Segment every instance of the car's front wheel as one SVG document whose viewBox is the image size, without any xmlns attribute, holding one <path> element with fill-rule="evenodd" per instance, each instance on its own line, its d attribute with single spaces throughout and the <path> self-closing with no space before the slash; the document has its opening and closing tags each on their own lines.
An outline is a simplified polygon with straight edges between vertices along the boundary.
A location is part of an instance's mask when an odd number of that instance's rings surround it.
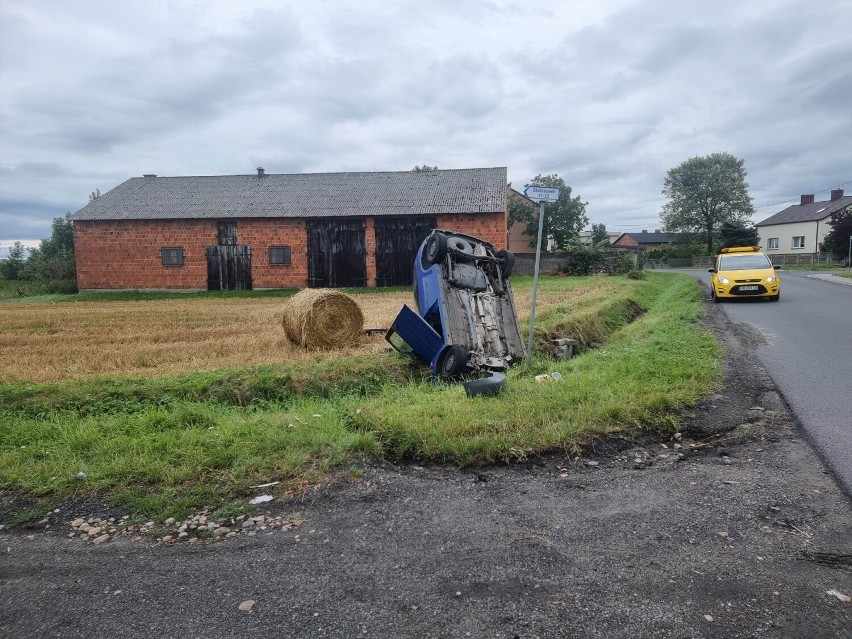
<svg viewBox="0 0 852 639">
<path fill-rule="evenodd" d="M 496 256 L 500 263 L 502 274 L 504 279 L 507 279 L 511 276 L 515 262 L 515 256 L 510 250 L 502 249 L 496 252 Z"/>
<path fill-rule="evenodd" d="M 778 302 L 780 298 L 780 291 L 778 294 L 770 296 L 767 299 L 772 302 Z"/>
<path fill-rule="evenodd" d="M 438 363 L 438 376 L 444 380 L 451 380 L 456 378 L 462 374 L 466 368 L 468 352 L 464 346 L 458 345 L 451 345 L 445 349 Z"/>
</svg>

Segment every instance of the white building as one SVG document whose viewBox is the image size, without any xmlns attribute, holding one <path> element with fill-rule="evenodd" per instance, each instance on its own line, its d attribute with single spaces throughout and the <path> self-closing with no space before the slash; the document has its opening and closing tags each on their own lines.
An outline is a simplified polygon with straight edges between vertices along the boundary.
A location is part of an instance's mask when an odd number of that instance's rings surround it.
<svg viewBox="0 0 852 639">
<path fill-rule="evenodd" d="M 828 223 L 833 212 L 852 206 L 852 196 L 844 196 L 844 189 L 833 189 L 830 200 L 815 202 L 813 194 L 803 194 L 799 205 L 793 205 L 756 224 L 759 238 L 759 245 L 769 254 L 812 253 L 819 252 L 820 246 L 831 229 Z"/>
</svg>

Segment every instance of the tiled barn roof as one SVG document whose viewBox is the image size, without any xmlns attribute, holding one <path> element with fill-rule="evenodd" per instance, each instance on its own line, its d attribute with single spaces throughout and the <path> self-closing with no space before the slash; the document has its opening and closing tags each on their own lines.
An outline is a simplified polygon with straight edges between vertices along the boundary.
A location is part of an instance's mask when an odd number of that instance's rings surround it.
<svg viewBox="0 0 852 639">
<path fill-rule="evenodd" d="M 498 167 L 425 171 L 325 173 L 166 177 L 149 176 L 130 179 L 92 201 L 74 214 L 73 220 L 121 220 L 225 218 L 384 216 L 495 212 L 506 211 L 507 168 Z"/>
</svg>

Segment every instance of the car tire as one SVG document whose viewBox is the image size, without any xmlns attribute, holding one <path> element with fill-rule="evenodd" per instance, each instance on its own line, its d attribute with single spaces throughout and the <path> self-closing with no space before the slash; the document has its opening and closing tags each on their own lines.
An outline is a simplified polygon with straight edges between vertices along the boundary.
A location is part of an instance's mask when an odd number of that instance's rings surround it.
<svg viewBox="0 0 852 639">
<path fill-rule="evenodd" d="M 437 370 L 439 378 L 443 380 L 451 380 L 456 378 L 463 373 L 467 365 L 468 353 L 466 347 L 459 345 L 452 345 L 445 348 L 438 361 Z"/>
<path fill-rule="evenodd" d="M 720 303 L 721 300 L 720 299 L 712 289 L 711 290 L 711 297 L 714 303 Z"/>
<path fill-rule="evenodd" d="M 424 248 L 423 255 L 423 261 L 427 267 L 443 262 L 447 253 L 447 238 L 443 233 L 433 232 L 429 237 Z"/>
<path fill-rule="evenodd" d="M 503 249 L 496 252 L 496 256 L 499 261 L 503 278 L 507 279 L 511 276 L 515 262 L 515 256 L 511 251 Z"/>
<path fill-rule="evenodd" d="M 778 302 L 780 299 L 780 291 L 778 294 L 771 296 L 770 295 L 767 299 L 771 302 Z"/>
</svg>

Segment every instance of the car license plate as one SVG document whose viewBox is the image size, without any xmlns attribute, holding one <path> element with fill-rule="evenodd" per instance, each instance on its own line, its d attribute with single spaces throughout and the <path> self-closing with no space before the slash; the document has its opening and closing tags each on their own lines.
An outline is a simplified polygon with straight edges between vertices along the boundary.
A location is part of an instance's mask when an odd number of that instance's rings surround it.
<svg viewBox="0 0 852 639">
<path fill-rule="evenodd" d="M 753 285 L 749 286 L 740 286 L 739 289 L 741 291 L 757 291 L 759 286 Z"/>
</svg>

